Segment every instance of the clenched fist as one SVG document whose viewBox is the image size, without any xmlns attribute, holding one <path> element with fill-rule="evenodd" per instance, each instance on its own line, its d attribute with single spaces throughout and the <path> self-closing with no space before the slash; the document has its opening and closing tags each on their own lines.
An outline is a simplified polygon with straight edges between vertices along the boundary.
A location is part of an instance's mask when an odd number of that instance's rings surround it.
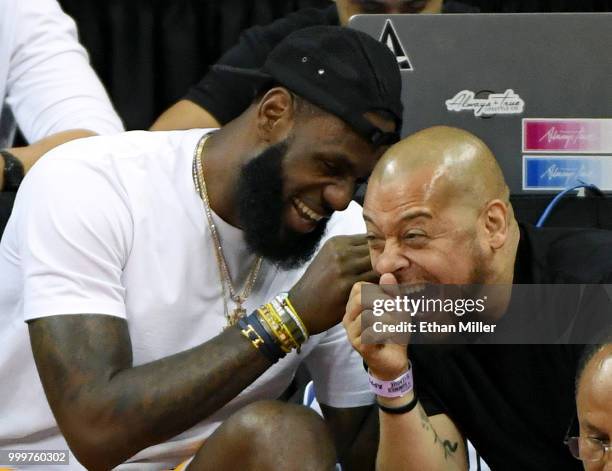
<svg viewBox="0 0 612 471">
<path fill-rule="evenodd" d="M 352 286 L 359 281 L 375 281 L 379 278 L 372 269 L 365 235 L 355 235 L 353 236 L 338 236 L 331 238 L 327 241 L 311 263 L 302 277 L 289 292 L 289 298 L 305 324 L 310 334 L 316 334 L 326 330 L 340 322 L 344 313 L 347 300 Z"/>
<path fill-rule="evenodd" d="M 362 290 L 364 286 L 369 285 L 371 290 L 377 286 L 370 283 L 358 282 L 352 288 L 344 317 L 342 322 L 352 346 L 365 360 L 372 374 L 379 379 L 389 381 L 398 377 L 408 369 L 407 349 L 405 345 L 391 343 L 377 344 L 367 344 L 362 342 L 362 337 L 364 333 L 362 325 L 362 315 L 373 309 L 373 305 L 363 305 Z M 397 281 L 393 275 L 386 273 L 380 279 L 378 299 L 387 297 L 397 289 Z"/>
</svg>

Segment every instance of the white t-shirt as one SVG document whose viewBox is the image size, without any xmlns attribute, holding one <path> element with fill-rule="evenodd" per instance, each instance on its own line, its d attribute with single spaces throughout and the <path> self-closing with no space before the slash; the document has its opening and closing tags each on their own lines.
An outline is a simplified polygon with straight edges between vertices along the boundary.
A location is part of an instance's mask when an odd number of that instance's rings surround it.
<svg viewBox="0 0 612 471">
<path fill-rule="evenodd" d="M 134 366 L 150 362 L 199 345 L 220 333 L 226 323 L 217 265 L 201 201 L 194 188 L 190 169 L 196 145 L 204 130 L 149 133 L 142 131 L 78 140 L 54 149 L 35 165 L 22 184 L 0 246 L 0 383 L 0 448 L 67 449 L 47 404 L 32 356 L 25 320 L 54 315 L 92 313 L 112 315 L 127 319 L 133 350 Z M 209 434 L 232 413 L 254 400 L 276 398 L 288 387 L 300 362 L 304 360 L 312 373 L 319 401 L 334 407 L 355 407 L 373 402 L 359 356 L 351 349 L 341 324 L 324 333 L 310 338 L 299 355 L 292 353 L 277 363 L 225 407 L 196 426 L 162 444 L 144 450 L 129 461 L 137 461 L 133 469 L 157 469 L 174 465 L 193 454 Z M 234 286 L 242 286 L 254 259 L 245 246 L 242 232 L 215 217 Z M 282 271 L 265 261 L 246 307 L 249 312 L 294 285 L 305 269 Z M 353 202 L 348 209 L 331 217 L 326 236 L 361 233 L 365 230 L 360 207 Z"/>
<path fill-rule="evenodd" d="M 0 0 L 0 148 L 10 146 L 16 121 L 28 142 L 34 142 L 57 132 L 73 129 L 87 129 L 100 134 L 109 134 L 123 131 L 123 126 L 111 103 L 100 81 L 91 67 L 85 49 L 78 43 L 75 22 L 62 11 L 56 0 Z"/>
</svg>

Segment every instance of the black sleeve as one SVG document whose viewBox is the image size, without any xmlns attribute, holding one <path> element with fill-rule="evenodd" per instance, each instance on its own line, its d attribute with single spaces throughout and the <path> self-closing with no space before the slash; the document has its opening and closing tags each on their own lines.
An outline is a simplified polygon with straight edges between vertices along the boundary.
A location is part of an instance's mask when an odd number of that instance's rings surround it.
<svg viewBox="0 0 612 471">
<path fill-rule="evenodd" d="M 306 27 L 318 25 L 338 25 L 338 20 L 335 4 L 325 9 L 305 9 L 294 13 L 265 26 L 255 26 L 245 31 L 241 36 L 239 42 L 222 56 L 218 63 L 237 67 L 258 68 L 262 66 L 268 54 L 280 40 L 295 31 Z M 240 77 L 235 77 L 230 74 L 217 72 L 210 69 L 203 79 L 197 84 L 191 88 L 184 98 L 195 103 L 209 112 L 223 125 L 240 115 L 250 104 L 254 97 L 255 90 L 253 84 L 247 79 Z"/>
<path fill-rule="evenodd" d="M 608 336 L 612 331 L 612 300 L 610 290 L 610 274 L 603 281 L 607 284 L 597 284 L 583 285 L 583 294 L 574 319 L 569 341 L 574 344 L 597 344 L 602 342 L 602 336 Z"/>
<path fill-rule="evenodd" d="M 428 417 L 440 414 L 448 414 L 447 410 L 438 394 L 436 393 L 435 380 L 436 375 L 441 375 L 436 367 L 437 353 L 434 346 L 428 345 L 411 345 L 409 348 L 409 357 L 412 365 L 414 385 L 414 390 L 420 404 L 425 411 Z"/>
</svg>

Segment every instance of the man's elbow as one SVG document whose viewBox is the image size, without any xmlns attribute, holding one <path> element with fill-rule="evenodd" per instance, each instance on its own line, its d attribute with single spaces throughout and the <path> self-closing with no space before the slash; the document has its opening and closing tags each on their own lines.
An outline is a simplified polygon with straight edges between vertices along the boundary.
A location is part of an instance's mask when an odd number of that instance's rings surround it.
<svg viewBox="0 0 612 471">
<path fill-rule="evenodd" d="M 90 471 L 109 470 L 119 465 L 135 454 L 139 450 L 133 450 L 130 441 L 126 439 L 125 431 L 129 429 L 127 425 L 106 419 L 100 419 L 99 414 L 88 414 L 77 411 L 72 411 L 72 420 L 64 421 L 59 420 L 61 430 L 72 452 L 81 464 Z"/>
</svg>

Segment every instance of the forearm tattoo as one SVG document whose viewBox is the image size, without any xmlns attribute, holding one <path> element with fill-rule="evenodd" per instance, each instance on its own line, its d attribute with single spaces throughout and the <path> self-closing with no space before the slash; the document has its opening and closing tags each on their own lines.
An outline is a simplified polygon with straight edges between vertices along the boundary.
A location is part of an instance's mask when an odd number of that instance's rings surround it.
<svg viewBox="0 0 612 471">
<path fill-rule="evenodd" d="M 445 461 L 457 451 L 458 447 L 458 442 L 454 442 L 454 443 L 449 440 L 442 440 L 439 436 L 436 431 L 431 424 L 431 423 L 423 408 L 419 404 L 418 408 L 420 416 L 422 428 L 426 431 L 430 431 L 433 433 L 434 441 L 434 445 L 438 445 L 442 447 L 444 454 Z"/>
</svg>

